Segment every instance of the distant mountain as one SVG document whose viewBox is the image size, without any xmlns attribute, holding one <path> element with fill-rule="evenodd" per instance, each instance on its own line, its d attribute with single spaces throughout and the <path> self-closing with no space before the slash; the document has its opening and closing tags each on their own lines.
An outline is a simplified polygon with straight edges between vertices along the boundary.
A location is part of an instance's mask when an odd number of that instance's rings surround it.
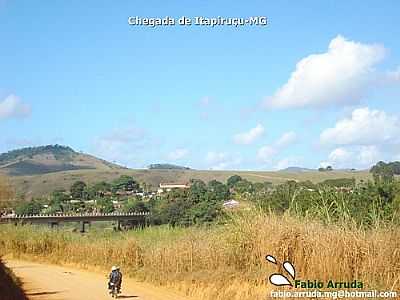
<svg viewBox="0 0 400 300">
<path fill-rule="evenodd" d="M 105 170 L 116 169 L 122 169 L 122 167 L 87 154 L 77 152 L 68 146 L 54 145 L 46 145 L 48 146 L 30 147 L 14 150 L 0 154 L 0 171 L 11 176 L 29 175 L 44 174 L 48 173 L 72 170 L 97 169 Z"/>
<path fill-rule="evenodd" d="M 282 170 L 279 171 L 292 172 L 304 172 L 317 171 L 314 169 L 307 168 L 292 166 L 294 167 L 289 167 Z"/>
<path fill-rule="evenodd" d="M 157 170 L 167 169 L 170 170 L 189 170 L 191 169 L 187 167 L 170 164 L 152 164 L 148 166 L 148 169 Z"/>
</svg>

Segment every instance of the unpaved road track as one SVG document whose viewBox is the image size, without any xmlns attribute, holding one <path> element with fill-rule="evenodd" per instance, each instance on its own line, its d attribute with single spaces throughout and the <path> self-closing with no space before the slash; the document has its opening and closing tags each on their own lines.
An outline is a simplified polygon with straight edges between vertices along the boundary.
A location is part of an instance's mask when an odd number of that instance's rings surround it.
<svg viewBox="0 0 400 300">
<path fill-rule="evenodd" d="M 27 294 L 30 300 L 94 300 L 113 299 L 108 295 L 106 274 L 103 275 L 75 269 L 64 267 L 10 259 L 5 261 L 7 266 L 20 278 L 23 283 L 23 287 Z M 122 288 L 122 293 L 119 297 L 120 299 L 147 300 L 193 300 L 193 298 L 189 298 L 166 289 L 157 287 L 128 278 L 124 278 Z"/>
</svg>

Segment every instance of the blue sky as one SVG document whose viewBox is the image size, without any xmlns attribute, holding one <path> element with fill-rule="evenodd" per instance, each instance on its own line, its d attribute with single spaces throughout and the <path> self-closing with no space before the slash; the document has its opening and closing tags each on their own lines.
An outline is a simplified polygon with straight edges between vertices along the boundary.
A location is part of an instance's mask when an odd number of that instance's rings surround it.
<svg viewBox="0 0 400 300">
<path fill-rule="evenodd" d="M 230 1 L 199 1 L 190 4 L 176 1 L 44 1 L 40 2 L 0 0 L 0 133 L 0 152 L 27 146 L 57 143 L 135 168 L 141 168 L 151 163 L 169 162 L 201 169 L 239 169 L 272 170 L 294 165 L 314 168 L 329 164 L 339 168 L 351 167 L 365 168 L 379 160 L 400 160 L 400 3 L 396 1 L 252 1 L 234 3 Z M 238 17 L 267 16 L 268 26 L 166 26 L 152 27 L 128 25 L 128 16 L 151 17 Z"/>
</svg>

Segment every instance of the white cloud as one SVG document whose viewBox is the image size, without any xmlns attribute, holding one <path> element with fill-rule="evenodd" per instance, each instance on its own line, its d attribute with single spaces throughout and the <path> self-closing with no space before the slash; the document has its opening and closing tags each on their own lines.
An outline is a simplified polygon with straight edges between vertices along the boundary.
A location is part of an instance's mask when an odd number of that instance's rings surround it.
<svg viewBox="0 0 400 300">
<path fill-rule="evenodd" d="M 320 163 L 320 166 L 325 167 L 329 165 L 333 166 L 335 168 L 369 168 L 378 161 L 382 159 L 382 154 L 377 146 L 372 145 L 370 146 L 360 146 L 350 147 L 352 146 L 346 148 L 342 147 L 334 149 L 328 156 L 328 160 Z"/>
<path fill-rule="evenodd" d="M 399 141 L 400 127 L 400 123 L 398 118 L 394 116 L 388 115 L 383 111 L 375 110 L 371 110 L 367 107 L 354 110 L 350 118 L 339 120 L 333 128 L 329 128 L 323 131 L 320 136 L 320 141 L 322 144 L 345 145 L 369 145 L 393 143 Z"/>
<path fill-rule="evenodd" d="M 323 162 L 319 165 L 325 167 L 329 165 L 334 167 L 337 168 L 342 168 L 349 167 L 352 163 L 354 168 L 357 163 L 354 160 L 354 153 L 342 147 L 334 149 L 328 156 L 328 161 Z"/>
<path fill-rule="evenodd" d="M 23 102 L 22 102 L 20 98 L 12 94 L 8 96 L 2 101 L 0 101 L 0 119 L 13 118 L 19 118 L 28 117 L 31 113 L 31 107 Z"/>
<path fill-rule="evenodd" d="M 296 141 L 297 137 L 296 133 L 292 131 L 284 133 L 275 143 L 275 146 L 278 148 L 284 148 L 292 144 Z"/>
<path fill-rule="evenodd" d="M 400 121 L 398 117 L 379 110 L 372 110 L 367 107 L 354 109 L 350 116 L 342 119 L 337 122 L 334 127 L 324 130 L 320 136 L 320 142 L 324 145 L 337 145 L 341 146 L 332 151 L 329 155 L 327 163 L 337 168 L 367 168 L 374 164 L 380 160 L 392 160 L 396 158 L 395 154 L 398 150 L 400 145 Z"/>
<path fill-rule="evenodd" d="M 380 160 L 381 154 L 379 150 L 376 146 L 362 146 L 357 157 L 359 162 L 361 166 L 369 167 L 371 166 Z"/>
<path fill-rule="evenodd" d="M 291 108 L 314 107 L 328 106 L 334 104 L 353 103 L 358 102 L 373 79 L 374 73 L 374 66 L 384 58 L 386 50 L 383 46 L 375 44 L 363 44 L 348 40 L 339 35 L 330 42 L 327 52 L 319 54 L 313 54 L 304 58 L 297 63 L 295 71 L 291 75 L 287 83 L 277 90 L 275 94 L 264 101 L 264 106 L 274 108 Z"/>
<path fill-rule="evenodd" d="M 267 162 L 267 163 L 271 161 L 277 153 L 279 151 L 272 146 L 267 145 L 260 148 L 257 153 L 257 158 L 263 162 Z"/>
<path fill-rule="evenodd" d="M 237 156 L 234 156 L 225 152 L 217 152 L 211 151 L 207 153 L 206 157 L 206 161 L 207 163 L 210 167 L 210 169 L 217 170 L 222 170 L 236 166 L 238 166 L 241 162 L 241 158 Z"/>
<path fill-rule="evenodd" d="M 352 159 L 353 155 L 352 153 L 347 150 L 343 148 L 335 148 L 329 155 L 329 160 L 334 162 L 345 163 L 349 162 Z"/>
<path fill-rule="evenodd" d="M 258 160 L 259 160 L 265 163 L 270 163 L 276 154 L 283 150 L 292 144 L 296 141 L 297 137 L 296 133 L 292 131 L 288 132 L 286 132 L 271 145 L 267 145 L 262 147 L 258 150 L 257 155 Z"/>
<path fill-rule="evenodd" d="M 170 160 L 178 160 L 183 158 L 187 156 L 189 153 L 188 149 L 182 148 L 178 148 L 168 154 L 167 157 Z"/>
<path fill-rule="evenodd" d="M 245 144 L 245 145 L 253 143 L 256 139 L 263 135 L 263 134 L 265 131 L 264 127 L 260 124 L 259 123 L 256 127 L 251 129 L 247 132 L 240 133 L 235 135 L 233 139 L 236 144 Z"/>
<path fill-rule="evenodd" d="M 226 153 L 220 152 L 215 152 L 211 151 L 207 153 L 206 160 L 209 163 L 214 163 L 222 161 L 226 159 L 227 155 Z"/>
<path fill-rule="evenodd" d="M 144 167 L 144 163 L 143 157 L 149 154 L 150 150 L 148 149 L 157 149 L 151 137 L 143 129 L 132 126 L 126 126 L 128 127 L 116 128 L 105 134 L 94 139 L 93 144 L 93 153 L 109 161 L 112 161 L 124 165 L 139 167 Z"/>
</svg>

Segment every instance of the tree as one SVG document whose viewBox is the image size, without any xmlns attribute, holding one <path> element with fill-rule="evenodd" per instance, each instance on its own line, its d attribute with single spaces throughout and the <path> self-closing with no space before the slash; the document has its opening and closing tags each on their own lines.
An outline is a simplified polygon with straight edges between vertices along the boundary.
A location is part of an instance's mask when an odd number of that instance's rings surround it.
<svg viewBox="0 0 400 300">
<path fill-rule="evenodd" d="M 127 212 L 131 213 L 136 212 L 148 212 L 149 210 L 147 206 L 146 207 L 146 203 L 139 199 L 134 198 L 130 198 L 124 203 L 123 208 L 124 211 Z"/>
<path fill-rule="evenodd" d="M 400 175 L 400 162 L 398 161 L 397 161 L 386 163 L 382 161 L 380 161 L 370 169 L 370 172 L 374 174 L 379 173 L 391 172 L 392 173 L 395 175 Z"/>
<path fill-rule="evenodd" d="M 234 175 L 230 177 L 227 180 L 227 185 L 229 188 L 233 187 L 236 183 L 242 180 L 242 178 L 238 175 Z"/>
<path fill-rule="evenodd" d="M 181 225 L 185 226 L 213 221 L 220 215 L 222 210 L 222 201 L 226 199 L 229 194 L 228 187 L 224 184 L 217 181 L 212 181 L 206 185 L 202 180 L 191 180 L 191 185 L 189 189 L 173 189 L 169 192 L 164 194 L 158 199 L 149 200 L 148 207 L 151 213 L 150 221 L 154 224 L 162 224 L 168 223 L 172 225 Z"/>
<path fill-rule="evenodd" d="M 234 185 L 233 187 L 235 191 L 236 192 L 240 194 L 247 193 L 251 193 L 254 191 L 253 184 L 247 180 L 243 179 L 244 180 L 237 181 Z"/>
<path fill-rule="evenodd" d="M 70 189 L 70 193 L 73 199 L 84 199 L 84 192 L 87 187 L 86 183 L 85 183 L 82 181 L 77 181 L 75 182 L 74 182 Z"/>
<path fill-rule="evenodd" d="M 222 183 L 214 179 L 214 180 L 209 181 L 208 184 L 208 188 L 212 190 L 216 189 L 218 186 L 223 185 Z"/>
<path fill-rule="evenodd" d="M 203 223 L 207 223 L 211 222 L 216 219 L 216 217 L 220 214 L 222 209 L 221 205 L 217 205 L 216 203 L 204 202 L 202 202 L 195 206 L 190 209 L 189 212 L 190 219 L 192 224 Z"/>
<path fill-rule="evenodd" d="M 111 198 L 100 198 L 96 200 L 96 206 L 102 214 L 103 213 L 110 213 L 114 211 L 114 207 Z"/>
<path fill-rule="evenodd" d="M 224 184 L 216 180 L 213 180 L 209 182 L 207 187 L 209 195 L 213 195 L 209 198 L 215 198 L 215 200 L 219 201 L 223 201 L 228 199 L 230 195 L 229 189 L 228 189 L 227 185 Z"/>
<path fill-rule="evenodd" d="M 296 198 L 301 190 L 299 183 L 292 180 L 286 182 L 275 187 L 273 191 L 269 195 L 258 200 L 260 207 L 268 211 L 272 210 L 276 212 L 281 213 L 289 209 L 291 204 L 296 200 Z"/>
<path fill-rule="evenodd" d="M 254 192 L 258 193 L 261 192 L 266 192 L 267 190 L 272 188 L 272 183 L 270 182 L 257 182 L 252 184 Z"/>
<path fill-rule="evenodd" d="M 191 180 L 191 184 L 189 190 L 188 188 L 188 193 L 187 197 L 189 201 L 190 202 L 195 204 L 206 200 L 207 189 L 207 185 L 201 180 Z"/>
<path fill-rule="evenodd" d="M 66 193 L 65 189 L 56 189 L 58 190 L 53 191 L 51 195 L 51 198 L 50 203 L 53 202 L 57 202 L 61 203 L 67 201 L 69 198 L 67 194 Z"/>
<path fill-rule="evenodd" d="M 392 182 L 394 178 L 394 172 L 395 168 L 393 164 L 388 164 L 382 161 L 380 161 L 370 169 L 370 171 L 373 175 L 373 176 L 375 183 L 386 182 Z"/>
<path fill-rule="evenodd" d="M 20 203 L 15 209 L 16 214 L 21 215 L 30 215 L 37 214 L 41 213 L 41 212 L 43 208 L 42 204 L 35 200 L 32 200 L 32 201 Z"/>
<path fill-rule="evenodd" d="M 106 193 L 112 191 L 112 187 L 111 184 L 104 181 L 103 181 L 96 183 L 92 186 L 88 188 L 87 187 L 88 199 L 92 199 L 100 197 L 104 197 Z"/>
<path fill-rule="evenodd" d="M 126 175 L 121 175 L 119 178 L 115 179 L 112 183 L 112 189 L 114 192 L 119 191 L 131 191 L 138 190 L 139 188 L 139 184 L 135 181 L 133 177 Z"/>
<path fill-rule="evenodd" d="M 49 208 L 47 212 L 50 213 L 60 212 L 64 212 L 64 206 L 67 201 L 69 198 L 64 189 L 60 189 L 53 191 L 50 197 Z"/>
</svg>

